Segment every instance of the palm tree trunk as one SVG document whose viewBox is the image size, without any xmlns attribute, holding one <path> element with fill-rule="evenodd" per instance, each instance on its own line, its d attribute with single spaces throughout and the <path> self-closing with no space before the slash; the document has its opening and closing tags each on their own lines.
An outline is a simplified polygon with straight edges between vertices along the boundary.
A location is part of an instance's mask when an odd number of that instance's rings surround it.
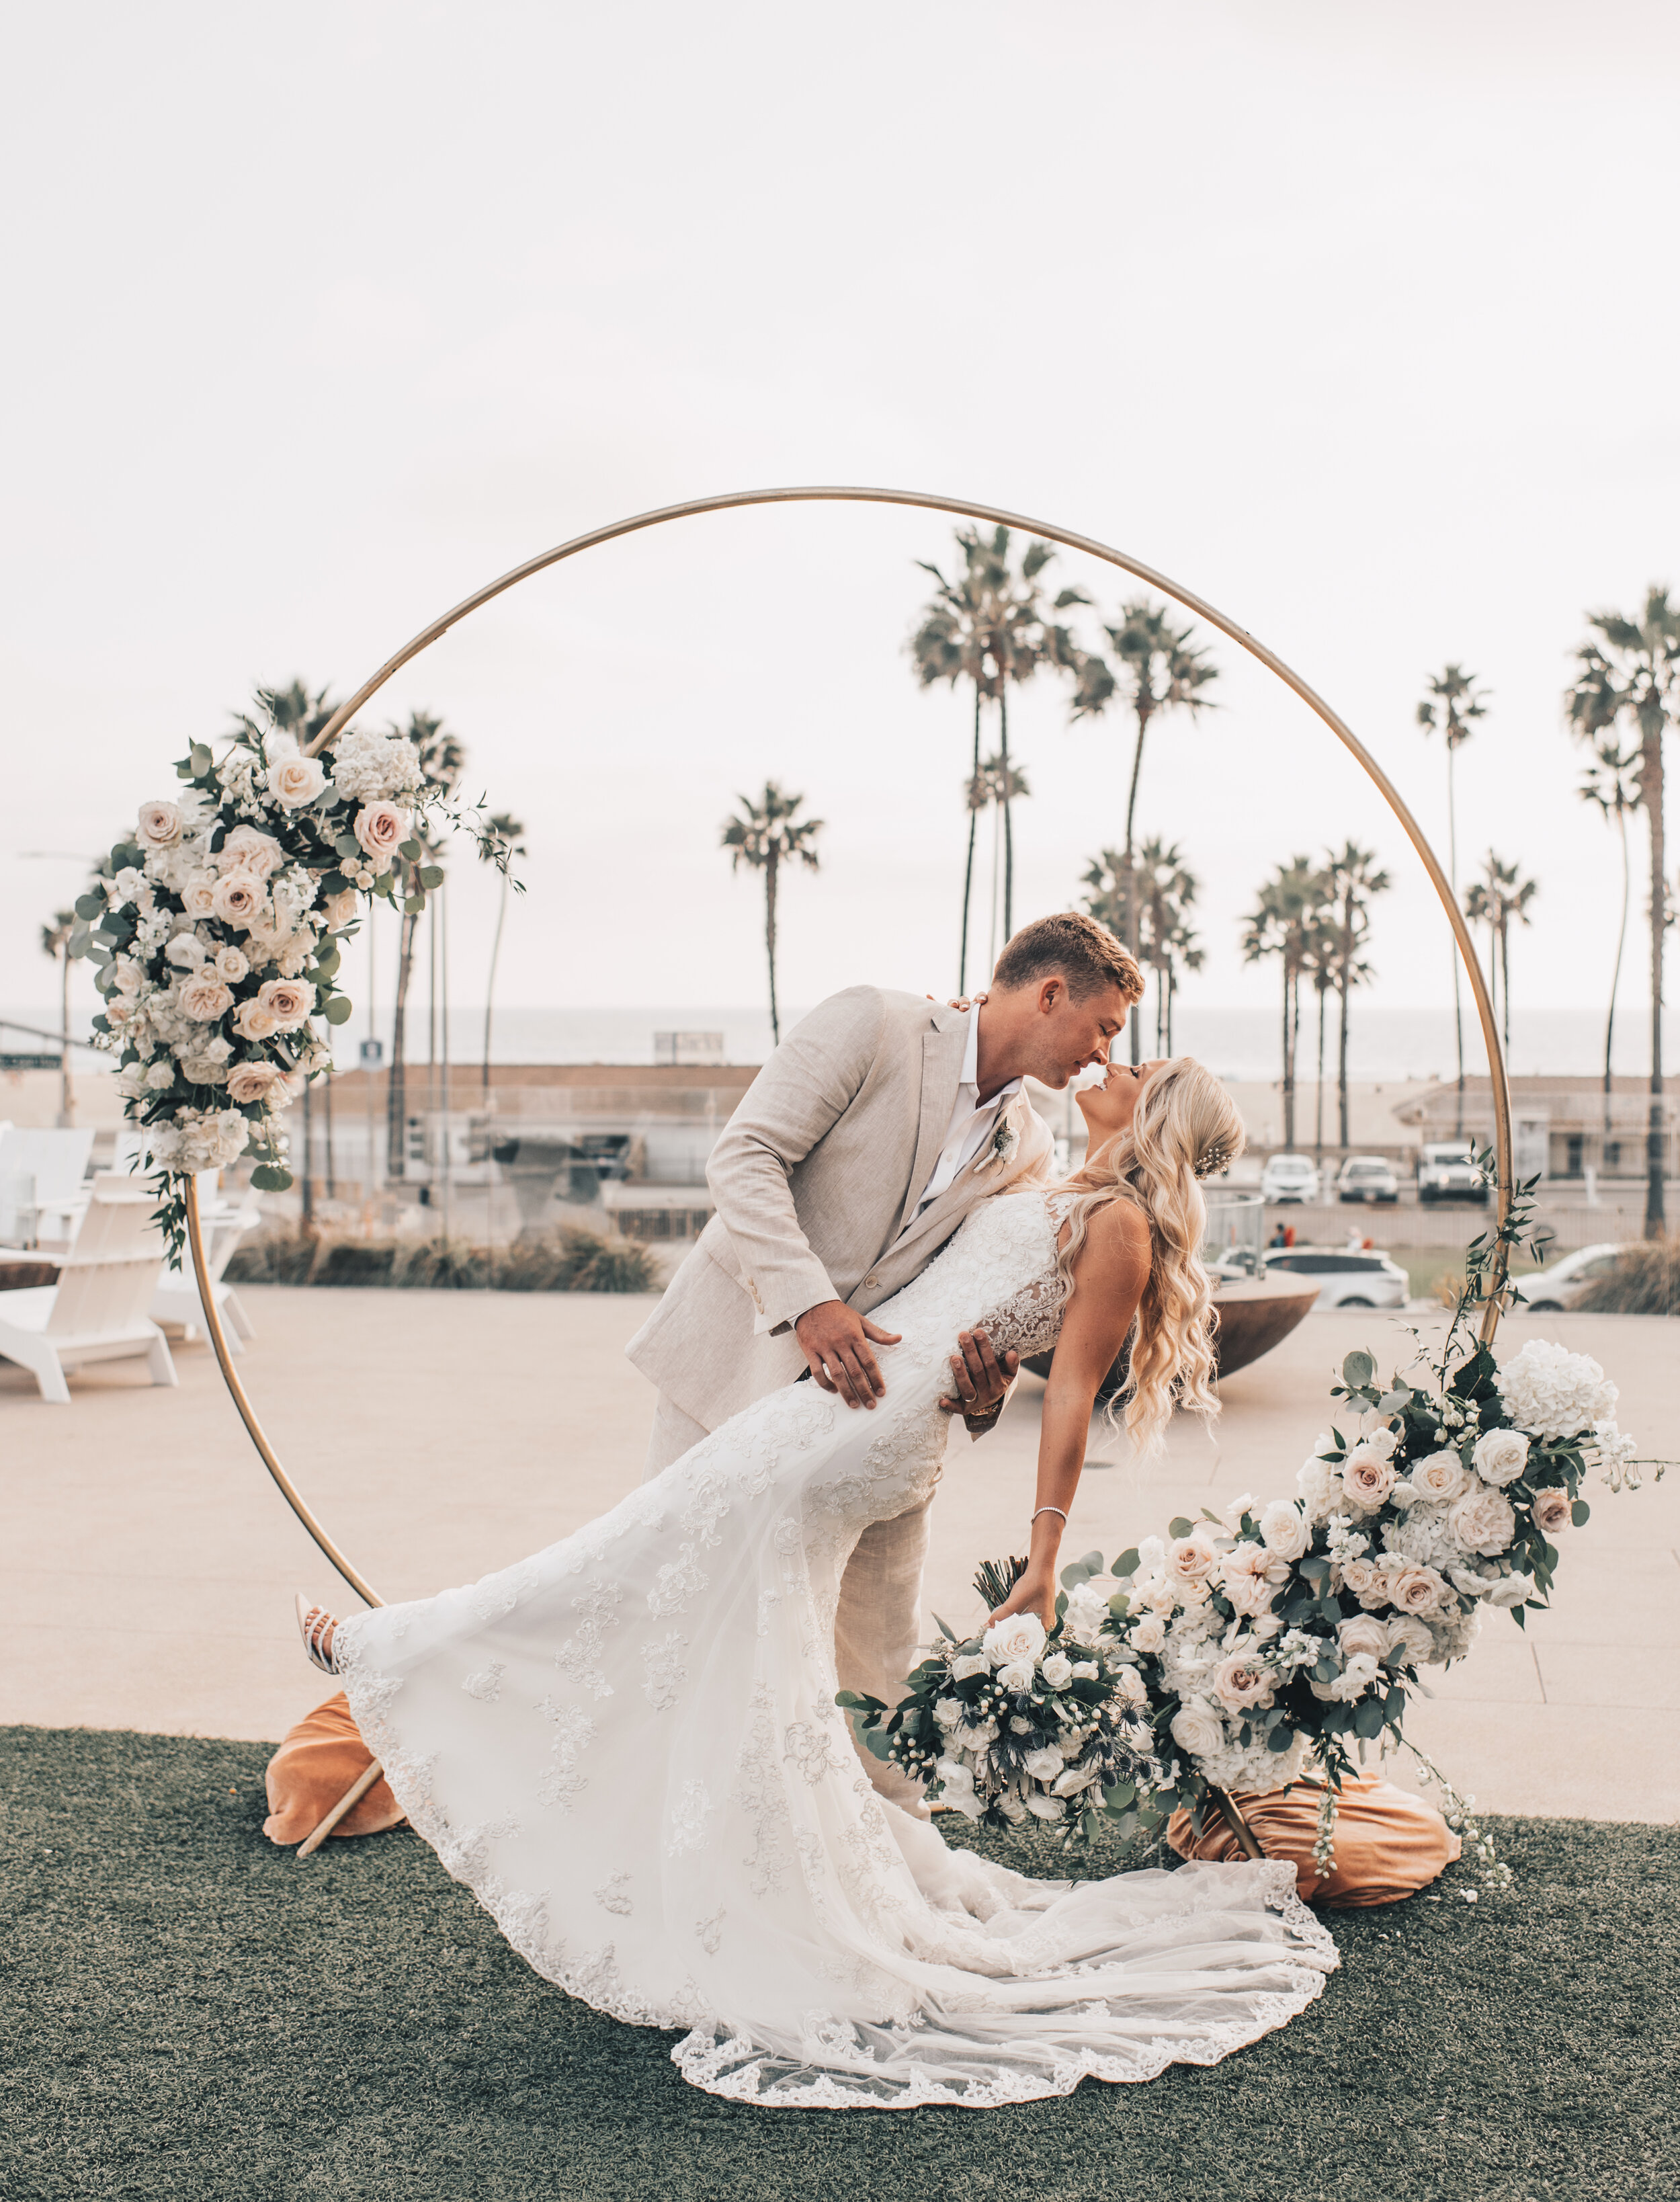
<svg viewBox="0 0 1680 2202">
<path fill-rule="evenodd" d="M 1624 886 L 1620 921 L 1606 1029 L 1604 1086 L 1604 1139 L 1608 1142 L 1612 1132 L 1612 1065 L 1614 1016 L 1630 913 L 1630 857 L 1625 810 L 1618 802 L 1616 813 L 1620 838 Z"/>
<path fill-rule="evenodd" d="M 1293 1152 L 1295 1142 L 1295 1101 L 1292 1058 L 1290 1048 L 1291 1004 L 1291 969 L 1289 957 L 1286 951 L 1283 958 L 1283 976 L 1282 1049 L 1283 1056 L 1283 1093 L 1284 1123 L 1284 1147 Z"/>
<path fill-rule="evenodd" d="M 1466 1085 L 1460 957 L 1455 939 L 1451 944 L 1457 1069 L 1455 1138 L 1463 1138 Z M 1454 771 L 1454 747 L 1449 729 L 1447 735 L 1449 826 L 1449 879 L 1456 904 L 1457 898 L 1455 809 Z M 1345 992 L 1343 1000 L 1345 1022 Z"/>
<path fill-rule="evenodd" d="M 779 1046 L 779 1025 L 776 980 L 776 936 L 777 856 L 773 846 L 768 855 L 765 868 L 766 893 L 766 937 L 768 966 L 772 1044 Z"/>
<path fill-rule="evenodd" d="M 393 1015 L 392 1057 L 387 1087 L 387 1177 L 398 1180 L 405 1177 L 406 1145 L 406 1082 L 405 1066 L 406 1003 L 413 963 L 416 917 L 404 912 L 399 937 L 399 963 Z"/>
<path fill-rule="evenodd" d="M 1663 772 L 1661 724 L 1643 734 L 1641 785 L 1650 823 L 1651 857 L 1651 1014 L 1652 1021 L 1650 1098 L 1647 1140 L 1647 1194 L 1642 1235 L 1648 1240 L 1665 1237 L 1665 1139 L 1663 1121 L 1662 994 L 1667 909 Z"/>
<path fill-rule="evenodd" d="M 1169 961 L 1166 968 L 1165 989 L 1166 999 L 1166 1055 L 1169 1060 L 1173 1057 L 1173 1015 L 1176 990 L 1176 967 Z"/>
<path fill-rule="evenodd" d="M 1348 1063 L 1348 959 L 1344 959 L 1338 978 L 1339 1022 L 1338 1029 L 1338 1105 L 1340 1147 L 1345 1157 L 1350 1145 Z"/>
<path fill-rule="evenodd" d="M 487 1101 L 490 1080 L 492 1001 L 508 898 L 508 878 L 504 871 L 502 879 L 497 921 L 494 935 L 486 987 L 481 1090 Z"/>
<path fill-rule="evenodd" d="M 1135 963 L 1138 958 L 1141 934 L 1135 875 L 1134 845 L 1135 814 L 1141 774 L 1141 762 L 1149 713 L 1144 709 L 1137 710 L 1138 727 L 1129 789 L 1125 825 L 1125 892 L 1128 935 L 1126 943 Z M 1141 1016 L 1139 1005 L 1134 1004 L 1130 1018 L 1131 1063 L 1136 1067 L 1141 1061 Z"/>
<path fill-rule="evenodd" d="M 966 969 L 971 915 L 972 893 L 977 836 L 978 811 L 972 800 L 972 792 L 979 777 L 981 767 L 981 729 L 982 690 L 980 681 L 975 680 L 972 771 L 970 782 L 970 825 L 965 874 L 958 992 L 959 997 L 966 993 Z"/>
<path fill-rule="evenodd" d="M 1001 681 L 999 693 L 1004 857 L 1003 913 L 1003 943 L 1005 946 L 1013 933 L 1013 834 L 1007 701 L 1007 685 Z"/>
<path fill-rule="evenodd" d="M 1325 988 L 1320 985 L 1314 987 L 1317 994 L 1318 1041 L 1315 1131 L 1315 1161 L 1321 1164 L 1323 1146 L 1325 1033 Z"/>
</svg>

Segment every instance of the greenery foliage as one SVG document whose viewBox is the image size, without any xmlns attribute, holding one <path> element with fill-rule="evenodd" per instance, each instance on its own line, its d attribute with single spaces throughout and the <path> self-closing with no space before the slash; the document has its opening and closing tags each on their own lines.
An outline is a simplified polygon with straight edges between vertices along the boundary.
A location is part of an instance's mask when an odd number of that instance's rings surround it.
<svg viewBox="0 0 1680 2202">
<path fill-rule="evenodd" d="M 654 1258 L 646 1246 L 569 1226 L 554 1233 L 520 1240 L 502 1250 L 440 1239 L 426 1241 L 372 1240 L 316 1232 L 263 1237 L 237 1250 L 225 1273 L 229 1281 L 326 1286 L 637 1293 L 659 1290 Z"/>
</svg>

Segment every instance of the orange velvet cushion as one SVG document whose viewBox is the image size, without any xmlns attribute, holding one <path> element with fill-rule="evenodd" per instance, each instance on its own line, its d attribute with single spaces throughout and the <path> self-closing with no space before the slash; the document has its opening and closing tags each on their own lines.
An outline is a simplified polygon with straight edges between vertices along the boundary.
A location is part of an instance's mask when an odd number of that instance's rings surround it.
<svg viewBox="0 0 1680 2202">
<path fill-rule="evenodd" d="M 1373 1906 L 1402 1900 L 1429 1883 L 1460 1855 L 1461 1843 L 1434 1807 L 1372 1775 L 1347 1778 L 1340 1792 L 1334 1840 L 1336 1863 L 1331 1874 L 1322 1879 L 1312 1858 L 1321 1790 L 1307 1786 L 1239 1796 L 1234 1799 L 1266 1857 L 1294 1862 L 1301 1899 L 1333 1908 Z M 1210 1810 L 1199 1838 L 1191 1839 L 1190 1814 L 1180 1810 L 1169 1821 L 1168 1840 L 1182 1858 L 1237 1861 L 1243 1856 L 1236 1836 L 1218 1812 Z"/>
<path fill-rule="evenodd" d="M 267 1768 L 266 1784 L 270 1812 L 263 1831 L 277 1845 L 301 1844 L 372 1763 L 372 1757 L 351 1716 L 345 1696 L 341 1693 L 313 1710 L 291 1729 Z M 381 1777 L 332 1831 L 338 1836 L 363 1835 L 400 1825 L 404 1816 L 387 1782 Z"/>
</svg>

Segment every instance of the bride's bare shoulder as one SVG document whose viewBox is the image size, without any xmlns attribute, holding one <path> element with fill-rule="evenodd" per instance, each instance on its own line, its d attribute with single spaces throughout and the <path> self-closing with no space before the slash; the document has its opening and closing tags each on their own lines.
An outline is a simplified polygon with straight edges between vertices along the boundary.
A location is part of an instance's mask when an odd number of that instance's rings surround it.
<svg viewBox="0 0 1680 2202">
<path fill-rule="evenodd" d="M 1151 1243 L 1148 1222 L 1142 1210 L 1129 1199 L 1115 1199 L 1106 1204 L 1088 1218 L 1084 1244 L 1076 1262 L 1076 1269 L 1090 1259 L 1114 1272 L 1135 1272 L 1146 1276 L 1151 1264 Z"/>
</svg>

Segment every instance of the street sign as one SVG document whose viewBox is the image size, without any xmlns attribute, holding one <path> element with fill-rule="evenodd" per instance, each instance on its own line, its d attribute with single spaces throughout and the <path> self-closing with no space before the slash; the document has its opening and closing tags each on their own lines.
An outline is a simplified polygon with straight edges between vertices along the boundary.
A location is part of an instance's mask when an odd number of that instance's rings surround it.
<svg viewBox="0 0 1680 2202">
<path fill-rule="evenodd" d="M 384 1047 L 382 1040 L 377 1038 L 361 1039 L 360 1044 L 359 1055 L 361 1068 L 370 1071 L 381 1068 L 384 1061 Z"/>
</svg>

